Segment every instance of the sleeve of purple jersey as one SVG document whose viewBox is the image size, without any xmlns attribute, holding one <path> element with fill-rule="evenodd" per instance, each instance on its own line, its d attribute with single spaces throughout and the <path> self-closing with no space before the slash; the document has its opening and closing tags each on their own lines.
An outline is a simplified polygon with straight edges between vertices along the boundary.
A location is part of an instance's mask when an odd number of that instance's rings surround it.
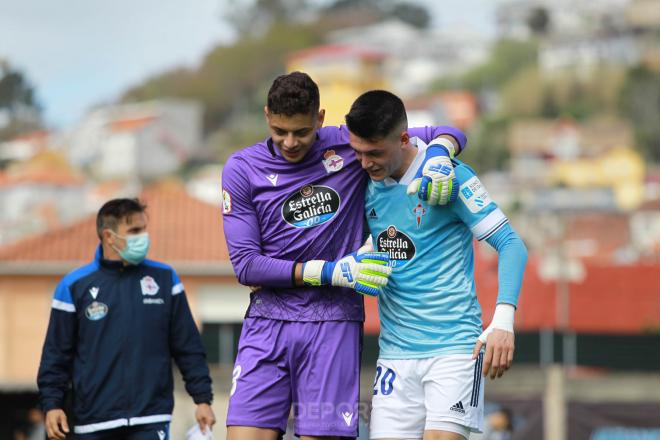
<svg viewBox="0 0 660 440">
<path fill-rule="evenodd" d="M 296 262 L 273 258 L 262 255 L 261 242 L 261 236 L 257 214 L 251 202 L 251 194 L 247 171 L 242 169 L 246 165 L 241 159 L 233 157 L 228 160 L 223 170 L 222 180 L 224 233 L 233 267 L 238 279 L 241 284 L 251 286 L 294 287 L 293 272 Z"/>
<path fill-rule="evenodd" d="M 459 148 L 454 155 L 458 156 L 463 151 L 467 143 L 467 136 L 460 130 L 450 126 L 427 126 L 425 127 L 417 127 L 411 128 L 407 131 L 411 137 L 417 137 L 427 144 L 436 138 L 442 135 L 450 135 L 458 142 Z"/>
</svg>

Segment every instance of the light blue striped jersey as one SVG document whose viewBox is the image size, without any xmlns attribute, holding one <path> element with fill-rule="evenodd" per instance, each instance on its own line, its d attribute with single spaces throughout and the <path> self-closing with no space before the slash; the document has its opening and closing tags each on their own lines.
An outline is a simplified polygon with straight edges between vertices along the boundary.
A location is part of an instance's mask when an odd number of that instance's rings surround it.
<svg viewBox="0 0 660 440">
<path fill-rule="evenodd" d="M 412 139 L 418 146 L 417 156 L 399 183 L 390 178 L 379 181 L 370 181 L 366 194 L 365 211 L 374 246 L 378 251 L 388 251 L 393 262 L 393 272 L 387 285 L 379 297 L 379 307 L 381 326 L 380 341 L 380 357 L 386 359 L 400 359 L 423 358 L 452 353 L 471 353 L 477 338 L 482 331 L 481 310 L 475 291 L 473 259 L 473 237 L 482 240 L 488 238 L 509 221 L 492 199 L 472 169 L 459 161 L 454 161 L 455 171 L 460 187 L 458 201 L 444 206 L 429 206 L 415 195 L 406 195 L 407 185 L 411 182 L 424 157 L 426 145 L 418 139 Z"/>
</svg>

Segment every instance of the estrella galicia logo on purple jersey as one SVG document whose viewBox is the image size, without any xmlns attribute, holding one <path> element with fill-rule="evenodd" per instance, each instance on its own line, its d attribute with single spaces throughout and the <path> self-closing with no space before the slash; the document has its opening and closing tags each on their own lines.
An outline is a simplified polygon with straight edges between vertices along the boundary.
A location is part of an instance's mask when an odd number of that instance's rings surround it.
<svg viewBox="0 0 660 440">
<path fill-rule="evenodd" d="M 379 252 L 388 252 L 391 261 L 391 265 L 393 268 L 402 266 L 411 260 L 412 260 L 416 252 L 416 249 L 413 241 L 404 233 L 397 230 L 395 226 L 391 225 L 385 230 L 378 234 L 377 239 L 377 247 Z"/>
<path fill-rule="evenodd" d="M 340 205 L 340 195 L 333 189 L 326 186 L 321 186 L 305 185 L 288 198 L 284 203 L 282 207 L 282 216 L 285 221 L 296 228 L 307 228 L 319 225 L 328 221 L 334 217 L 339 209 Z"/>
</svg>

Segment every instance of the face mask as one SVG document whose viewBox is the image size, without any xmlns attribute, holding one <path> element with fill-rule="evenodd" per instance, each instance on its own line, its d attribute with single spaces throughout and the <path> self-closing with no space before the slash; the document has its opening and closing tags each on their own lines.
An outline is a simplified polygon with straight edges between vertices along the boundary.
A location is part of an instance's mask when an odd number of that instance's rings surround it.
<svg viewBox="0 0 660 440">
<path fill-rule="evenodd" d="M 133 265 L 139 265 L 146 257 L 150 244 L 149 236 L 147 232 L 131 235 L 121 236 L 113 231 L 110 231 L 116 236 L 125 240 L 126 244 L 125 248 L 121 251 L 113 246 L 113 248 L 121 257 L 125 261 Z"/>
</svg>

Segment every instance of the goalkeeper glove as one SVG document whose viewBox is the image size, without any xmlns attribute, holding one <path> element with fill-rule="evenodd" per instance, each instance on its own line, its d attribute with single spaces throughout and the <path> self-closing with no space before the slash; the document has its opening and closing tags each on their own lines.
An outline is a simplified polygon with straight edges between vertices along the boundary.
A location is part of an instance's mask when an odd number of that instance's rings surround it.
<svg viewBox="0 0 660 440">
<path fill-rule="evenodd" d="M 335 262 L 330 262 L 322 260 L 312 260 L 304 263 L 302 270 L 304 284 L 316 286 L 329 284 L 333 286 L 352 288 L 359 293 L 373 296 L 377 296 L 380 292 L 380 287 L 386 286 L 391 270 L 389 263 L 389 254 L 385 252 L 367 252 L 363 253 L 352 253 Z"/>
<path fill-rule="evenodd" d="M 435 138 L 427 148 L 424 161 L 418 170 L 414 179 L 408 186 L 407 191 L 409 195 L 417 193 L 418 197 L 422 200 L 427 201 L 429 205 L 444 205 L 455 201 L 458 195 L 458 185 L 451 160 L 454 156 L 455 148 L 450 140 L 443 138 Z"/>
</svg>

